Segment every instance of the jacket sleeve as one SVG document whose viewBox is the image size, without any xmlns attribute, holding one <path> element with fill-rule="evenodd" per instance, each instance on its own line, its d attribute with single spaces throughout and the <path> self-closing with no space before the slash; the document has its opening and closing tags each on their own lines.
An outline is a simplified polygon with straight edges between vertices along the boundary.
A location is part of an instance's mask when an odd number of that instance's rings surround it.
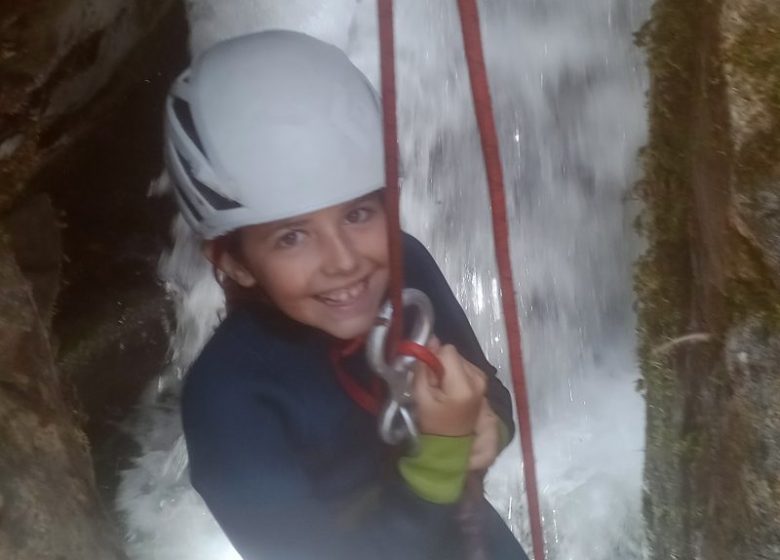
<svg viewBox="0 0 780 560">
<path fill-rule="evenodd" d="M 502 421 L 507 430 L 504 445 L 508 444 L 514 433 L 514 417 L 510 393 L 497 377 L 497 370 L 486 358 L 465 313 L 460 305 L 435 261 L 425 247 L 411 235 L 404 234 L 404 261 L 406 281 L 407 285 L 421 290 L 427 294 L 431 300 L 436 314 L 434 331 L 443 343 L 454 345 L 465 358 L 488 374 L 487 398 L 492 408 Z"/>
<path fill-rule="evenodd" d="M 258 394 L 217 375 L 186 384 L 182 400 L 182 418 L 190 459 L 191 482 L 244 560 L 272 559 L 277 560 L 341 560 L 355 558 L 422 560 L 451 557 L 440 554 L 460 539 L 455 520 L 455 505 L 431 503 L 418 497 L 399 479 L 377 488 L 366 488 L 344 499 L 332 500 L 316 496 L 302 463 L 288 436 L 282 411 L 274 403 L 273 395 Z M 242 367 L 237 358 L 221 364 L 224 372 Z"/>
</svg>

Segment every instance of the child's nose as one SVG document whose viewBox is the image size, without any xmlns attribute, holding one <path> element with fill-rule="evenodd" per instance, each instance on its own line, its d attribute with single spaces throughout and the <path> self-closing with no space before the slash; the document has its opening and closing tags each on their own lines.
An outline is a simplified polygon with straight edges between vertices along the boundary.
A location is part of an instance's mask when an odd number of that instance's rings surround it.
<svg viewBox="0 0 780 560">
<path fill-rule="evenodd" d="M 342 234 L 333 234 L 328 240 L 324 249 L 323 264 L 323 271 L 328 274 L 335 275 L 352 273 L 357 269 L 359 261 L 354 245 L 348 237 Z"/>
</svg>

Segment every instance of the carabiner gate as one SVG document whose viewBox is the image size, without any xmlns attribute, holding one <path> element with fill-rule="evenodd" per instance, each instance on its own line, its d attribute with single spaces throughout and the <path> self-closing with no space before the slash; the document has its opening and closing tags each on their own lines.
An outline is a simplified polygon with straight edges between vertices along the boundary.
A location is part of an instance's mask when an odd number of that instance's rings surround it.
<svg viewBox="0 0 780 560">
<path fill-rule="evenodd" d="M 392 304 L 389 300 L 383 305 L 377 317 L 376 324 L 369 335 L 366 344 L 367 360 L 377 374 L 385 380 L 389 389 L 389 399 L 380 416 L 379 429 L 380 436 L 387 444 L 396 445 L 408 440 L 414 448 L 418 439 L 418 432 L 412 408 L 413 403 L 411 396 L 412 375 L 411 370 L 418 359 L 410 356 L 400 355 L 392 359 L 392 364 L 388 363 L 385 355 L 387 338 L 393 314 Z M 405 308 L 412 307 L 416 308 L 415 319 L 410 336 L 410 341 L 423 346 L 427 344 L 432 333 L 434 318 L 434 310 L 429 298 L 422 292 L 411 287 L 402 291 L 402 302 Z"/>
</svg>

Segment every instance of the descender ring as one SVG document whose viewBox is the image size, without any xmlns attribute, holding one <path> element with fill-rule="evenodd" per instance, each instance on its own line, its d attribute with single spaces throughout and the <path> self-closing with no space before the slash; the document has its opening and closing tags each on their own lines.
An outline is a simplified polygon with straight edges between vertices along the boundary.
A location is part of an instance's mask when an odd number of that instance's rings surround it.
<svg viewBox="0 0 780 560">
<path fill-rule="evenodd" d="M 389 399 L 379 417 L 379 434 L 385 442 L 391 445 L 397 445 L 409 440 L 415 448 L 418 440 L 418 431 L 411 407 L 413 403 L 411 394 L 412 376 L 411 369 L 417 360 L 414 356 L 399 355 L 394 357 L 390 365 L 386 358 L 386 344 L 393 313 L 392 303 L 388 301 L 380 310 L 377 321 L 366 342 L 367 359 L 372 368 L 386 381 L 389 391 Z M 402 303 L 404 307 L 414 307 L 416 311 L 415 319 L 409 339 L 416 344 L 422 346 L 427 344 L 432 332 L 434 319 L 433 307 L 428 297 L 421 291 L 409 288 L 402 291 Z"/>
<path fill-rule="evenodd" d="M 392 364 L 388 364 L 385 354 L 387 338 L 393 315 L 392 303 L 388 300 L 380 310 L 374 327 L 369 335 L 366 344 L 367 359 L 372 368 L 392 386 L 399 375 L 403 375 L 416 363 L 416 357 L 400 355 L 395 357 Z M 428 342 L 433 329 L 434 313 L 433 307 L 427 295 L 418 289 L 408 288 L 402 291 L 402 304 L 404 308 L 411 307 L 416 308 L 415 321 L 408 340 L 425 347 Z"/>
</svg>

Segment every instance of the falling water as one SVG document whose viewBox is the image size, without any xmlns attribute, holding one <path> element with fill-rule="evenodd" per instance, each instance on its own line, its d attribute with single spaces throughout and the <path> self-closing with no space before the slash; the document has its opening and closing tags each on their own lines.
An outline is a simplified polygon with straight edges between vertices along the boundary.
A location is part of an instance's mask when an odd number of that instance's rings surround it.
<svg viewBox="0 0 780 560">
<path fill-rule="evenodd" d="M 549 557 L 555 560 L 630 560 L 642 558 L 642 530 L 640 506 L 645 404 L 633 388 L 638 375 L 634 354 L 634 317 L 632 312 L 631 264 L 638 247 L 631 225 L 634 211 L 629 192 L 636 177 L 636 154 L 645 137 L 643 60 L 632 44 L 632 34 L 646 18 L 650 0 L 482 0 L 483 32 L 504 164 L 512 226 L 512 242 L 527 372 L 529 379 L 540 491 Z M 491 243 L 489 205 L 454 0 L 397 0 L 396 17 L 400 141 L 404 170 L 403 225 L 430 248 L 467 312 L 489 356 L 508 384 L 504 337 Z M 171 364 L 147 395 L 142 414 L 132 429 L 143 450 L 134 468 L 124 473 L 117 504 L 127 520 L 129 555 L 138 560 L 234 560 L 236 556 L 186 479 L 186 459 L 175 401 L 180 379 L 220 318 L 222 296 L 184 223 L 174 224 L 176 243 L 159 267 L 177 306 L 178 326 L 173 338 Z M 188 0 L 194 53 L 220 39 L 259 29 L 283 27 L 304 31 L 339 45 L 376 84 L 378 75 L 375 2 L 366 0 L 234 0 L 229 3 Z M 487 495 L 530 550 L 518 444 L 514 441 L 488 475 Z"/>
</svg>

